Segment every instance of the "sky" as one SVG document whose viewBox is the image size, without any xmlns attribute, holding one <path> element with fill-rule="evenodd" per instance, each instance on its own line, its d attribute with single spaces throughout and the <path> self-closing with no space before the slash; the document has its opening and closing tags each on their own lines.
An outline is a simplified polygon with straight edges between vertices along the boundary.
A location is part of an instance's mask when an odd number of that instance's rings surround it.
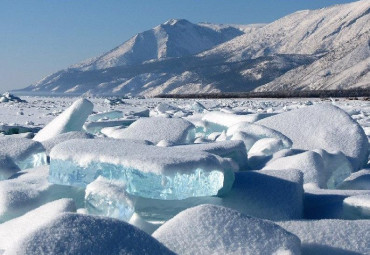
<svg viewBox="0 0 370 255">
<path fill-rule="evenodd" d="M 0 92 L 22 88 L 37 82 L 48 75 L 89 58 L 97 56 L 116 47 L 136 34 L 142 32 L 162 23 L 171 18 L 184 18 L 194 23 L 203 22 L 230 24 L 241 24 L 268 23 L 298 10 L 309 9 L 316 9 L 336 4 L 353 2 L 353 0 L 0 0 Z"/>
</svg>

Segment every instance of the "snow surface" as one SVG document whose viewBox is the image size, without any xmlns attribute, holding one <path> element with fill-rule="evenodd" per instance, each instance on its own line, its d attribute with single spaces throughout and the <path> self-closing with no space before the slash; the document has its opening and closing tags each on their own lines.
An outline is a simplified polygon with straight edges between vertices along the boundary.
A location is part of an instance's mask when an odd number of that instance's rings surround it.
<svg viewBox="0 0 370 255">
<path fill-rule="evenodd" d="M 251 217 L 241 214 L 236 211 L 223 207 L 211 205 L 201 205 L 184 211 L 177 215 L 172 219 L 168 221 L 153 233 L 154 237 L 175 252 L 181 254 L 257 254 L 262 251 L 266 254 L 300 254 L 300 241 L 297 237 L 281 228 L 272 222 Z"/>
<path fill-rule="evenodd" d="M 127 223 L 115 219 L 70 213 L 65 213 L 56 217 L 37 229 L 25 236 L 7 250 L 5 254 L 61 254 L 65 253 L 70 254 L 137 254 L 175 254 L 167 248 L 149 235 Z"/>
<path fill-rule="evenodd" d="M 360 218 L 370 219 L 370 194 L 365 194 L 367 195 L 360 195 L 349 197 L 343 200 L 344 215 L 349 218 L 350 217 L 354 219 L 362 219 Z"/>
</svg>

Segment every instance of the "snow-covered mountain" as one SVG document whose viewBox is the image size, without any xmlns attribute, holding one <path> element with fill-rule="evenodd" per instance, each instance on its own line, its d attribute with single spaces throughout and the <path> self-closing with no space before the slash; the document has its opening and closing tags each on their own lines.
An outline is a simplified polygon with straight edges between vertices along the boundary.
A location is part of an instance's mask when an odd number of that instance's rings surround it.
<svg viewBox="0 0 370 255">
<path fill-rule="evenodd" d="M 366 88 L 370 86 L 369 72 L 370 66 L 370 0 L 361 1 L 315 10 L 299 11 L 266 25 L 217 25 L 204 23 L 193 24 L 185 20 L 169 20 L 163 24 L 135 36 L 120 46 L 103 55 L 48 76 L 36 84 L 26 88 L 20 92 L 58 93 L 127 94 L 152 96 L 163 93 L 230 92 L 258 90 L 265 91 L 288 89 L 335 89 Z"/>
</svg>

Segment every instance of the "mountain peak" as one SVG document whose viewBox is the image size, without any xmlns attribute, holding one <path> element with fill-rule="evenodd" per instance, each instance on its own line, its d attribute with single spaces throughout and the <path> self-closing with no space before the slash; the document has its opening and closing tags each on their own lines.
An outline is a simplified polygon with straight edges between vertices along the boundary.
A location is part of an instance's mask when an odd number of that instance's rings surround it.
<svg viewBox="0 0 370 255">
<path fill-rule="evenodd" d="M 192 23 L 185 19 L 170 19 L 168 20 L 161 25 L 165 25 L 174 26 L 177 25 L 183 25 L 192 24 Z"/>
</svg>

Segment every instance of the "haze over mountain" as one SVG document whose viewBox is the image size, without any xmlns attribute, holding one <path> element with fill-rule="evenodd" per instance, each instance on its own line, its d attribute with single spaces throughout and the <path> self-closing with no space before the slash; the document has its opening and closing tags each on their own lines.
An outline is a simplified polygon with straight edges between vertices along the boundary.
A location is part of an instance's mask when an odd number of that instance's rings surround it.
<svg viewBox="0 0 370 255">
<path fill-rule="evenodd" d="M 53 74 L 18 92 L 25 93 L 70 93 L 79 94 L 86 93 L 112 95 L 128 94 L 151 96 L 163 93 L 193 93 L 222 92 L 287 90 L 368 88 L 370 84 L 370 0 L 362 1 L 315 10 L 299 11 L 266 25 L 217 25 L 204 23 L 193 24 L 185 20 L 170 20 L 152 29 L 139 34 L 107 53 Z"/>
</svg>

